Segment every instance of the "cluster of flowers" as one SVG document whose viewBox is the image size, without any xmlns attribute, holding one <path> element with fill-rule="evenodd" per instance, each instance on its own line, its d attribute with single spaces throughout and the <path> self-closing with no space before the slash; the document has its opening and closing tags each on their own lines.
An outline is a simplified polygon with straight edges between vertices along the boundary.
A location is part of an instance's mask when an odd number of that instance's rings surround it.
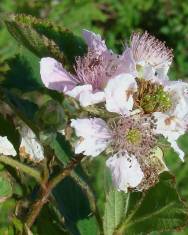
<svg viewBox="0 0 188 235">
<path fill-rule="evenodd" d="M 127 190 L 145 190 L 152 186 L 158 181 L 159 175 L 163 171 L 168 170 L 162 158 L 158 144 L 161 136 L 165 137 L 182 161 L 184 158 L 184 153 L 179 147 L 176 140 L 187 131 L 188 102 L 188 84 L 181 81 L 170 81 L 167 74 L 173 58 L 172 50 L 167 48 L 165 44 L 147 33 L 135 33 L 131 36 L 130 43 L 121 55 L 118 55 L 109 50 L 100 35 L 84 30 L 83 36 L 88 46 L 88 52 L 82 57 L 76 58 L 74 69 L 74 74 L 71 74 L 63 68 L 62 64 L 52 58 L 42 58 L 40 64 L 41 79 L 47 88 L 59 91 L 78 100 L 82 107 L 93 105 L 97 108 L 103 108 L 109 116 L 102 119 L 100 116 L 80 118 L 71 120 L 71 125 L 79 139 L 75 146 L 75 154 L 81 153 L 87 156 L 96 157 L 105 151 L 106 155 L 109 156 L 106 163 L 111 172 L 113 181 L 117 189 L 127 192 Z"/>
</svg>

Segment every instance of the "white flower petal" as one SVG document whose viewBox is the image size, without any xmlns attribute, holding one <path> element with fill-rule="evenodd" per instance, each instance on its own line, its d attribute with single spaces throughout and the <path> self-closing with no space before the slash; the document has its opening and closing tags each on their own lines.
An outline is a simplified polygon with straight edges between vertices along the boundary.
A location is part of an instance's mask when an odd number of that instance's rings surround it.
<svg viewBox="0 0 188 235">
<path fill-rule="evenodd" d="M 40 62 L 40 70 L 41 78 L 45 86 L 50 89 L 55 90 L 62 92 L 64 92 L 73 88 L 76 84 L 75 78 L 63 68 L 62 64 L 55 60 L 55 59 L 48 57 L 44 58 L 42 58 Z"/>
<path fill-rule="evenodd" d="M 33 131 L 29 128 L 25 126 L 26 127 L 23 127 L 19 130 L 22 138 L 21 137 L 20 151 L 20 155 L 26 157 L 28 156 L 30 160 L 37 161 L 42 161 L 44 158 L 44 150 L 42 145 L 41 145 Z"/>
<path fill-rule="evenodd" d="M 104 92 L 100 91 L 102 92 L 98 91 L 100 92 L 94 92 L 96 93 L 89 92 L 81 93 L 79 101 L 80 101 L 81 106 L 85 107 L 91 105 L 103 102 L 105 101 L 105 96 Z"/>
<path fill-rule="evenodd" d="M 77 142 L 75 149 L 75 153 L 82 153 L 87 156 L 92 156 L 94 157 L 98 155 L 106 149 L 111 140 L 111 134 L 106 122 L 99 118 L 86 119 L 85 117 L 85 119 L 81 119 L 71 120 L 71 125 L 75 130 L 77 136 L 80 137 L 80 141 Z"/>
<path fill-rule="evenodd" d="M 176 117 L 185 121 L 186 118 L 188 114 L 188 83 L 183 82 L 179 81 L 171 81 L 165 86 L 165 90 L 169 92 L 170 93 L 173 104 L 173 106 L 171 110 L 170 109 L 170 114 Z"/>
<path fill-rule="evenodd" d="M 144 176 L 144 175 L 138 162 L 135 156 L 133 155 L 129 155 L 125 152 L 121 152 L 123 153 L 118 153 L 108 159 L 106 163 L 107 167 L 109 167 L 111 171 L 114 184 L 119 191 L 123 191 L 127 192 L 127 190 L 130 186 L 130 188 L 134 188 L 138 186 L 141 182 Z"/>
<path fill-rule="evenodd" d="M 152 115 L 156 118 L 157 122 L 156 125 L 157 125 L 155 130 L 156 134 L 161 134 L 165 136 L 166 137 L 171 137 L 175 139 L 177 139 L 182 135 L 185 133 L 186 129 L 184 125 L 181 120 L 178 119 L 174 116 L 170 116 L 167 114 L 165 114 L 160 112 L 156 112 Z"/>
<path fill-rule="evenodd" d="M 93 92 L 93 90 L 92 85 L 88 84 L 89 85 L 83 85 L 77 86 L 70 91 L 69 91 L 65 93 L 72 97 L 77 99 L 78 100 L 79 100 L 81 106 L 85 107 L 89 105 L 96 104 L 105 101 L 105 97 L 104 92 L 100 91 L 96 92 Z"/>
<path fill-rule="evenodd" d="M 6 155 L 15 156 L 17 155 L 16 150 L 15 150 L 13 145 L 12 144 L 5 135 L 4 137 L 0 136 L 0 137 L 0 154 Z"/>
<path fill-rule="evenodd" d="M 179 147 L 176 141 L 175 140 L 175 139 L 169 137 L 168 140 L 171 145 L 171 146 L 178 155 L 181 160 L 184 161 L 184 158 L 185 154 Z"/>
<path fill-rule="evenodd" d="M 108 144 L 109 143 L 105 141 L 107 140 L 101 140 L 103 139 L 97 140 L 95 139 L 90 137 L 86 137 L 88 138 L 82 140 L 82 139 L 76 144 L 75 149 L 75 153 L 78 154 L 82 153 L 87 156 L 90 156 L 95 157 L 99 155 L 99 154 L 105 150 Z"/>
<path fill-rule="evenodd" d="M 160 68 L 155 68 L 157 75 L 157 76 L 161 81 L 165 82 L 169 80 L 168 76 L 167 75 L 169 68 L 170 65 L 168 64 L 164 64 L 164 66 Z"/>
<path fill-rule="evenodd" d="M 156 112 L 155 114 L 154 112 L 154 117 L 155 117 L 157 121 L 156 124 L 156 129 L 154 130 L 156 134 L 160 134 L 167 138 L 167 139 L 170 143 L 172 147 L 178 154 L 181 160 L 183 160 L 184 154 L 182 150 L 180 149 L 179 148 L 176 142 L 176 141 L 180 136 L 184 134 L 186 130 L 185 127 L 185 126 L 182 121 L 173 116 L 172 117 L 166 114 L 158 112 Z"/>
<path fill-rule="evenodd" d="M 109 81 L 104 91 L 105 91 L 106 107 L 109 112 L 115 112 L 123 115 L 129 115 L 131 110 L 132 110 L 134 101 L 133 100 L 133 95 L 137 90 L 137 84 L 135 79 L 132 75 L 128 74 L 121 74 L 110 80 Z"/>
<path fill-rule="evenodd" d="M 167 69 L 166 67 L 162 67 L 158 68 L 153 66 L 149 64 L 145 64 L 143 67 L 143 78 L 146 80 L 150 80 L 154 82 L 158 83 L 162 85 L 166 84 L 169 80 L 168 76 L 167 75 L 168 70 Z"/>
<path fill-rule="evenodd" d="M 143 61 L 142 61 L 136 65 L 136 77 L 146 80 L 151 81 L 155 83 L 160 83 L 158 84 L 164 85 L 169 81 L 168 76 L 165 74 L 164 74 L 162 69 L 157 69 L 151 65 L 146 63 Z"/>
<path fill-rule="evenodd" d="M 98 34 L 96 34 L 87 30 L 83 30 L 83 36 L 89 48 L 89 49 L 94 50 L 97 54 L 101 54 L 106 51 L 107 51 L 107 48 L 104 40 L 102 40 L 101 36 Z"/>
<path fill-rule="evenodd" d="M 140 73 L 137 71 L 138 72 L 137 77 L 144 78 L 142 79 L 153 81 L 151 82 L 162 84 L 160 85 L 165 85 L 169 80 L 168 76 L 167 75 L 162 68 L 158 69 L 149 64 L 145 64 L 142 68 Z M 139 67 L 138 65 L 137 67 Z"/>
</svg>

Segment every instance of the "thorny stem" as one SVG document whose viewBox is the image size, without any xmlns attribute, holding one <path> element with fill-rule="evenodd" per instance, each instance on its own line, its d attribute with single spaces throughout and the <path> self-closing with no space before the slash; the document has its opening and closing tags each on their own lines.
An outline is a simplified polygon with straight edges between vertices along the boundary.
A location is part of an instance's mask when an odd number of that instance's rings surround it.
<svg viewBox="0 0 188 235">
<path fill-rule="evenodd" d="M 0 162 L 4 163 L 5 164 L 13 167 L 33 177 L 39 182 L 41 182 L 42 179 L 41 176 L 40 172 L 35 169 L 15 160 L 11 157 L 6 156 L 2 155 L 0 155 Z"/>
<path fill-rule="evenodd" d="M 50 180 L 44 185 L 41 188 L 41 193 L 39 198 L 33 205 L 26 220 L 26 225 L 27 223 L 28 228 L 31 228 L 40 212 L 43 207 L 47 202 L 51 192 L 66 176 L 70 175 L 73 169 L 80 163 L 84 156 L 82 155 L 78 155 L 80 156 L 77 156 L 64 168 L 62 172 Z"/>
</svg>

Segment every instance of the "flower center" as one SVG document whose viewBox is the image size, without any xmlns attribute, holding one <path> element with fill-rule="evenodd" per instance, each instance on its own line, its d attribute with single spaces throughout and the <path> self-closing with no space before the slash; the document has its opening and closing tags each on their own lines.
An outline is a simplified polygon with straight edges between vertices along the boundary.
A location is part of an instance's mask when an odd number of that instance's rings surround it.
<svg viewBox="0 0 188 235">
<path fill-rule="evenodd" d="M 152 115 L 148 115 L 141 113 L 140 114 L 136 114 L 133 116 L 129 116 L 118 118 L 112 118 L 109 122 L 109 126 L 112 130 L 112 144 L 111 144 L 113 151 L 117 151 L 117 152 L 126 150 L 127 152 L 132 154 L 138 157 L 142 156 L 146 156 L 150 153 L 152 148 L 156 145 L 156 140 L 155 135 L 153 131 L 154 125 L 153 117 L 150 116 Z"/>
<path fill-rule="evenodd" d="M 165 112 L 169 110 L 171 108 L 172 104 L 171 98 L 169 93 L 165 91 L 164 90 L 163 86 L 159 84 L 153 83 L 151 81 L 147 81 L 142 79 L 138 79 L 137 82 L 138 82 L 138 86 L 139 88 L 135 98 L 136 104 L 137 105 L 143 109 L 145 113 L 161 112 Z"/>
<path fill-rule="evenodd" d="M 139 129 L 130 129 L 126 135 L 125 137 L 127 142 L 128 142 L 132 144 L 138 144 L 142 141 L 142 137 L 141 133 Z"/>
</svg>

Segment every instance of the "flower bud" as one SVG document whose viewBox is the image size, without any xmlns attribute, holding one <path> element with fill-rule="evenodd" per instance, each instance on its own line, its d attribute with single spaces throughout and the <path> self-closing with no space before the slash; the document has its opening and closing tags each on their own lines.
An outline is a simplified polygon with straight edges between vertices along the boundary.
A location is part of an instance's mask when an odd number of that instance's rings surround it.
<svg viewBox="0 0 188 235">
<path fill-rule="evenodd" d="M 55 138 L 56 138 L 57 134 L 53 132 L 51 132 L 47 130 L 48 131 L 43 131 L 39 133 L 39 138 L 41 142 L 45 144 L 49 144 L 52 143 Z"/>
<path fill-rule="evenodd" d="M 45 128 L 60 128 L 64 127 L 65 121 L 65 116 L 64 111 L 60 104 L 57 102 L 53 100 L 49 100 L 51 101 L 48 101 L 42 106 L 38 112 L 36 117 L 39 122 L 40 125 Z"/>
</svg>

